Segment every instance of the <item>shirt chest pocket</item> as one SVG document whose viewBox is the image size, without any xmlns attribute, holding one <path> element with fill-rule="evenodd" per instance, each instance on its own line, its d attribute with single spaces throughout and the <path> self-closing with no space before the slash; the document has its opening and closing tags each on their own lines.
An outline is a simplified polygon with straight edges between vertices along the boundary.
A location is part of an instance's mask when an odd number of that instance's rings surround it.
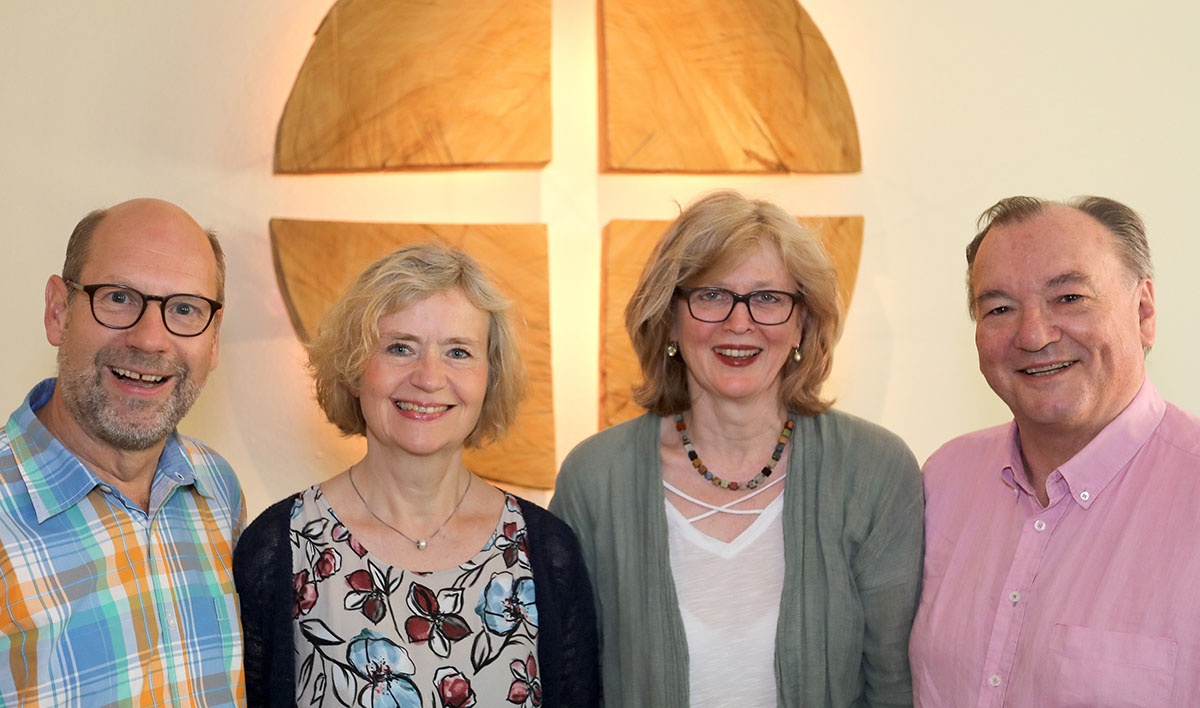
<svg viewBox="0 0 1200 708">
<path fill-rule="evenodd" d="M 1039 673 L 1038 695 L 1046 700 L 1046 704 L 1067 708 L 1154 708 L 1170 706 L 1178 648 L 1177 642 L 1171 639 L 1059 624 L 1053 628 L 1047 657 Z"/>
</svg>

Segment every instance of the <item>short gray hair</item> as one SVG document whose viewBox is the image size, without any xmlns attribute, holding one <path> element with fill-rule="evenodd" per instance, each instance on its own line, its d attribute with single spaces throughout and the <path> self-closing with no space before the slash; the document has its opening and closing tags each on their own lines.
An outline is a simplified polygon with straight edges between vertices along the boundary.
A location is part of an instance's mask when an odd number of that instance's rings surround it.
<svg viewBox="0 0 1200 708">
<path fill-rule="evenodd" d="M 1153 266 L 1144 224 L 1140 216 L 1131 208 L 1112 199 L 1096 196 L 1084 196 L 1063 202 L 1050 201 L 1028 196 L 1013 196 L 1001 200 L 984 211 L 977 220 L 978 233 L 966 247 L 968 306 L 973 320 L 975 316 L 973 306 L 973 268 L 976 256 L 984 238 L 994 226 L 1023 222 L 1042 214 L 1047 206 L 1057 204 L 1077 210 L 1090 216 L 1107 229 L 1115 239 L 1118 254 L 1130 274 L 1137 280 L 1153 279 Z"/>
</svg>

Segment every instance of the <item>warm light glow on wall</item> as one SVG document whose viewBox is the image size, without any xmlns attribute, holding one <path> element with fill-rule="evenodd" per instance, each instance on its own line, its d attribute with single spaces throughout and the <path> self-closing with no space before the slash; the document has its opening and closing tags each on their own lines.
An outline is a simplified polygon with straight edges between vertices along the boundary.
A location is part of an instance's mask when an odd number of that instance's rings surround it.
<svg viewBox="0 0 1200 708">
<path fill-rule="evenodd" d="M 730 15 L 706 0 L 601 0 L 599 19 L 562 0 L 375 2 L 337 2 L 319 30 L 279 123 L 276 172 L 351 172 L 437 168 L 445 171 L 353 178 L 371 184 L 370 199 L 386 202 L 395 189 L 413 188 L 460 202 L 459 223 L 486 225 L 502 212 L 534 213 L 546 229 L 548 301 L 531 311 L 549 312 L 551 364 L 529 372 L 546 378 L 544 409 L 558 411 L 546 429 L 516 442 L 555 452 L 536 465 L 494 447 L 473 463 L 485 476 L 517 467 L 517 483 L 548 487 L 566 446 L 614 419 L 597 411 L 613 391 L 600 389 L 599 378 L 624 383 L 637 378 L 629 357 L 598 355 L 628 349 L 628 341 L 599 312 L 607 271 L 637 272 L 641 264 L 604 262 L 600 235 L 608 218 L 670 220 L 672 207 L 716 186 L 738 186 L 738 178 L 710 173 L 847 172 L 859 169 L 858 140 L 848 96 L 830 50 L 805 12 L 791 0 L 760 0 L 755 14 Z M 391 216 L 367 218 L 421 225 L 421 205 L 410 201 L 404 209 L 366 207 Z M 862 220 L 855 218 L 841 265 L 856 273 L 862 234 Z M 363 193 L 343 186 L 349 217 L 362 221 Z M 462 198 L 505 182 L 509 201 Z M 617 198 L 621 179 L 651 186 L 638 198 Z M 340 249 L 337 224 L 329 225 L 327 246 L 314 249 L 315 257 Z M 540 129 L 553 126 L 547 159 L 539 159 Z M 536 175 L 497 171 L 514 164 L 542 168 Z M 600 176 L 603 170 L 655 172 L 645 177 Z M 500 274 L 511 267 L 493 253 L 486 264 Z M 280 269 L 284 296 L 301 286 Z M 788 177 L 756 177 L 758 186 Z M 765 28 L 796 27 L 794 36 Z M 314 178 L 334 184 L 343 176 Z M 699 171 L 703 177 L 671 177 Z"/>
</svg>

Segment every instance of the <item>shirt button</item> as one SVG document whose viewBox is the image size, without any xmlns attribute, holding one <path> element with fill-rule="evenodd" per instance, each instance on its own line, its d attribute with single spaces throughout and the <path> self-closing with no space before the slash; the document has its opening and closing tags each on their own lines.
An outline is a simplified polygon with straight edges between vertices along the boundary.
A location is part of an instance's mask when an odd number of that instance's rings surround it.
<svg viewBox="0 0 1200 708">
<path fill-rule="evenodd" d="M 998 674 L 994 674 L 989 677 L 988 682 L 991 687 L 996 687 L 1000 686 L 1001 682 L 1001 678 Z"/>
<path fill-rule="evenodd" d="M 1044 520 L 1039 519 L 1034 522 L 1034 526 L 1035 530 L 1040 532 L 1045 530 L 1046 524 Z"/>
<path fill-rule="evenodd" d="M 1090 499 L 1090 492 L 1085 490 L 1085 491 L 1080 492 L 1079 496 L 1080 500 L 1085 502 Z"/>
<path fill-rule="evenodd" d="M 174 614 L 169 614 L 167 620 L 167 622 L 170 627 L 175 628 L 177 623 L 177 621 Z"/>
<path fill-rule="evenodd" d="M 1011 602 L 1015 604 L 1018 603 L 1021 598 L 1021 595 L 1019 591 L 1011 591 L 1008 596 Z"/>
</svg>

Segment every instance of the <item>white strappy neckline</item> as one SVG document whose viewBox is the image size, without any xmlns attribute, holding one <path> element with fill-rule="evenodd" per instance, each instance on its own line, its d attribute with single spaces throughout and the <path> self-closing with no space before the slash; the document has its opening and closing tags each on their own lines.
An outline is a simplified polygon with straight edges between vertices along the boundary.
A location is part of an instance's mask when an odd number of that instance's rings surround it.
<svg viewBox="0 0 1200 708">
<path fill-rule="evenodd" d="M 785 473 L 760 486 L 756 489 L 733 500 L 723 505 L 715 505 L 695 498 L 685 493 L 664 479 L 663 484 L 665 489 L 681 498 L 708 510 L 691 517 L 682 517 L 692 524 L 717 514 L 724 513 L 738 515 L 760 515 L 770 506 L 757 509 L 735 509 L 734 507 L 749 500 L 786 479 Z"/>
</svg>

